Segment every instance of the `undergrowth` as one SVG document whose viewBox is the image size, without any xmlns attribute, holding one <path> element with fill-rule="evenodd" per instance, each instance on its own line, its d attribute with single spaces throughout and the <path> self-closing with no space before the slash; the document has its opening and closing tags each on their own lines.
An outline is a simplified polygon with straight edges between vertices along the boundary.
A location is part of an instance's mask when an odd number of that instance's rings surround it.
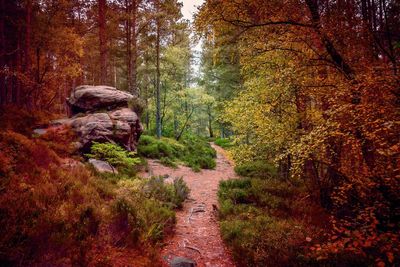
<svg viewBox="0 0 400 267">
<path fill-rule="evenodd" d="M 216 138 L 214 142 L 217 145 L 225 149 L 228 149 L 233 146 L 233 145 L 232 141 L 228 138 Z"/>
<path fill-rule="evenodd" d="M 114 167 L 118 169 L 119 172 L 130 175 L 134 175 L 137 171 L 137 165 L 141 164 L 142 162 L 140 158 L 136 157 L 136 153 L 128 151 L 116 144 L 110 143 L 103 143 L 93 142 L 91 149 L 91 153 L 85 155 L 86 157 L 104 161 L 108 163 Z"/>
<path fill-rule="evenodd" d="M 351 238 L 352 234 L 349 230 L 343 233 L 348 239 L 344 245 L 348 249 L 341 249 L 337 246 L 326 253 L 322 244 L 328 244 L 333 245 L 340 237 L 330 235 L 335 225 L 331 225 L 332 216 L 316 202 L 310 198 L 309 189 L 306 184 L 300 181 L 290 181 L 280 177 L 272 164 L 259 161 L 238 165 L 234 170 L 242 177 L 238 179 L 227 180 L 220 183 L 218 195 L 220 207 L 219 213 L 220 217 L 221 234 L 224 240 L 231 249 L 235 260 L 239 266 L 373 266 L 377 263 L 374 255 L 383 249 L 385 243 L 377 238 L 360 243 L 359 238 Z M 362 254 L 350 249 L 355 246 L 368 246 L 371 254 Z M 386 244 L 392 237 L 393 247 L 397 242 L 393 235 L 386 235 Z M 353 229 L 361 235 L 360 229 Z M 368 227 L 368 220 L 364 227 Z M 339 232 L 342 229 L 334 229 Z"/>
<path fill-rule="evenodd" d="M 222 238 L 231 249 L 235 260 L 239 266 L 298 266 L 305 262 L 305 247 L 311 239 L 318 238 L 323 232 L 323 224 L 324 220 L 323 213 L 318 207 L 305 201 L 302 190 L 277 180 L 252 178 L 240 178 L 221 182 L 218 193 L 220 206 L 220 222 Z"/>
<path fill-rule="evenodd" d="M 146 179 L 132 178 L 125 174 L 106 178 L 97 174 L 78 161 L 79 157 L 71 158 L 70 149 L 72 135 L 66 134 L 65 130 L 56 130 L 38 138 L 32 138 L 28 129 L 23 129 L 18 133 L 12 128 L 0 131 L 0 226 L 0 266 L 46 266 L 50 263 L 54 266 L 154 266 L 159 264 L 156 250 L 162 243 L 165 236 L 171 232 L 175 222 L 175 208 L 180 208 L 188 193 L 188 189 L 182 179 L 175 179 L 174 184 L 165 184 L 163 179 L 158 178 Z"/>
<path fill-rule="evenodd" d="M 175 168 L 181 162 L 187 166 L 191 167 L 195 171 L 199 171 L 202 169 L 214 169 L 216 165 L 215 159 L 216 155 L 215 151 L 206 140 L 200 137 L 189 135 L 184 136 L 179 142 L 173 139 L 164 137 L 159 139 L 152 136 L 142 135 L 139 141 L 138 150 L 138 155 L 149 158 L 159 159 L 161 163 L 167 166 Z"/>
<path fill-rule="evenodd" d="M 235 166 L 234 171 L 239 175 L 244 177 L 261 178 L 273 178 L 277 177 L 277 171 L 274 165 L 270 163 L 263 161 L 254 161 L 252 162 L 248 162 Z"/>
</svg>

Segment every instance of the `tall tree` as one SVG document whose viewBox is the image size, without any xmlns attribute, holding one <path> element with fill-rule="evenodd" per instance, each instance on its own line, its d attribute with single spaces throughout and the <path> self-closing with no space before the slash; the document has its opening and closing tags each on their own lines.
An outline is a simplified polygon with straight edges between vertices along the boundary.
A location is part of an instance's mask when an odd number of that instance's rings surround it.
<svg viewBox="0 0 400 267">
<path fill-rule="evenodd" d="M 106 17 L 107 1 L 105 0 L 98 0 L 98 17 L 99 39 L 100 61 L 100 83 L 103 84 L 107 83 L 107 67 L 108 67 L 107 63 L 108 52 L 106 32 Z"/>
</svg>

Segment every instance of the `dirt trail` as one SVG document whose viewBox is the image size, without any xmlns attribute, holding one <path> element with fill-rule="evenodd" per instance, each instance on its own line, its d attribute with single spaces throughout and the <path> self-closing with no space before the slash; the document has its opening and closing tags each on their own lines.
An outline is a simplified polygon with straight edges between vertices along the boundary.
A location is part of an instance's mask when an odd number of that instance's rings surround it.
<svg viewBox="0 0 400 267">
<path fill-rule="evenodd" d="M 182 176 L 189 187 L 191 191 L 189 198 L 185 203 L 183 209 L 176 212 L 177 221 L 174 235 L 170 239 L 166 240 L 166 245 L 161 252 L 165 266 L 168 266 L 172 259 L 177 256 L 191 259 L 196 262 L 198 267 L 223 267 L 234 266 L 230 253 L 223 243 L 220 234 L 216 211 L 217 203 L 217 193 L 219 181 L 235 177 L 235 174 L 231 163 L 225 155 L 225 151 L 219 147 L 212 145 L 217 152 L 217 165 L 215 170 L 203 170 L 198 173 L 193 172 L 190 168 L 181 166 L 177 169 L 172 169 L 164 166 L 154 161 L 149 161 L 149 166 L 150 174 L 155 175 L 167 175 L 171 178 Z"/>
</svg>

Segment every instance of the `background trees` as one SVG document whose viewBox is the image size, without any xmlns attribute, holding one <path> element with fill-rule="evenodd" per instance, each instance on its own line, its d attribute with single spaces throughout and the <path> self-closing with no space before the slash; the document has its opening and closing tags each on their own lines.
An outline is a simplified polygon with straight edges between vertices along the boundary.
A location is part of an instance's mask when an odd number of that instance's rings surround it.
<svg viewBox="0 0 400 267">
<path fill-rule="evenodd" d="M 202 7 L 196 21 L 197 28 L 210 40 L 212 46 L 221 48 L 227 45 L 237 44 L 241 77 L 241 86 L 226 103 L 223 110 L 223 119 L 234 132 L 237 145 L 232 154 L 239 163 L 257 160 L 276 161 L 285 177 L 301 178 L 309 188 L 310 197 L 335 213 L 334 226 L 348 230 L 347 234 L 338 231 L 333 234 L 335 241 L 324 245 L 321 254 L 325 256 L 335 249 L 356 251 L 361 254 L 366 253 L 368 246 L 347 244 L 348 237 L 364 241 L 377 236 L 380 241 L 383 236 L 397 230 L 387 225 L 399 215 L 399 209 L 393 210 L 393 205 L 400 197 L 395 191 L 399 188 L 398 180 L 399 122 L 398 115 L 400 78 L 398 72 L 400 51 L 398 47 L 400 36 L 397 30 L 399 23 L 399 4 L 395 1 L 319 1 L 315 0 L 282 2 L 249 0 L 235 1 L 212 0 L 206 2 Z M 215 59 L 210 68 L 215 72 L 220 69 Z M 211 54 L 217 58 L 222 57 L 215 49 Z M 365 226 L 358 237 L 361 225 Z M 231 38 L 215 38 L 222 36 Z"/>
<path fill-rule="evenodd" d="M 188 21 L 182 19 L 181 8 L 182 4 L 175 0 L 159 0 L 145 1 L 141 0 L 49 1 L 20 1 L 1 1 L 0 33 L 1 37 L 0 52 L 0 104 L 3 106 L 11 104 L 32 110 L 43 110 L 61 113 L 66 113 L 65 99 L 72 88 L 81 84 L 102 84 L 114 86 L 119 89 L 129 91 L 142 99 L 147 109 L 144 115 L 145 126 L 148 131 L 154 131 L 160 136 L 185 124 L 177 119 L 184 108 L 171 107 L 179 92 L 191 86 L 192 79 L 191 68 L 191 43 L 190 39 L 191 29 Z"/>
</svg>

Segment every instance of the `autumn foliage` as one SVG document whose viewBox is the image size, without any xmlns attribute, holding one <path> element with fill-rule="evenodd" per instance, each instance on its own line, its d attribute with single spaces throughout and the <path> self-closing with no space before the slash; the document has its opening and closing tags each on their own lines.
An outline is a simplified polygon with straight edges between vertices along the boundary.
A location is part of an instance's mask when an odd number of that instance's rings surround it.
<svg viewBox="0 0 400 267">
<path fill-rule="evenodd" d="M 187 195 L 187 186 L 181 181 L 177 181 L 172 185 L 165 185 L 162 179 L 157 179 L 150 184 L 133 176 L 131 171 L 129 177 L 121 176 L 103 177 L 82 163 L 82 158 L 74 151 L 72 143 L 75 137 L 66 129 L 54 129 L 39 137 L 22 134 L 29 132 L 30 125 L 17 129 L 5 128 L 0 134 L 0 222 L 2 226 L 0 230 L 0 266 L 29 266 L 50 264 L 60 266 L 126 266 L 131 263 L 137 266 L 152 266 L 159 264 L 155 252 L 158 245 L 171 230 L 175 221 L 173 208 L 179 206 Z M 30 114 L 23 111 L 20 113 L 13 113 L 15 117 L 24 118 L 28 123 Z M 4 126 L 13 115 L 5 113 L 1 117 Z M 41 121 L 33 117 L 31 121 Z"/>
<path fill-rule="evenodd" d="M 399 16 L 400 7 L 396 1 L 318 1 L 314 0 L 298 1 L 235 1 L 211 0 L 202 5 L 196 21 L 198 29 L 208 41 L 210 48 L 214 53 L 214 65 L 219 66 L 230 55 L 221 51 L 221 47 L 233 47 L 232 58 L 239 57 L 239 62 L 232 60 L 230 64 L 237 64 L 241 70 L 242 83 L 240 89 L 234 92 L 234 97 L 225 102 L 223 114 L 220 120 L 233 129 L 236 145 L 231 151 L 237 162 L 274 161 L 279 167 L 281 176 L 290 181 L 302 180 L 307 187 L 311 198 L 331 213 L 331 229 L 327 233 L 325 241 L 311 244 L 309 256 L 315 257 L 320 264 L 328 264 L 336 259 L 338 264 L 345 264 L 335 257 L 343 252 L 366 260 L 364 264 L 395 265 L 399 262 L 399 148 L 399 88 L 400 83 L 398 66 L 400 53 Z"/>
</svg>

